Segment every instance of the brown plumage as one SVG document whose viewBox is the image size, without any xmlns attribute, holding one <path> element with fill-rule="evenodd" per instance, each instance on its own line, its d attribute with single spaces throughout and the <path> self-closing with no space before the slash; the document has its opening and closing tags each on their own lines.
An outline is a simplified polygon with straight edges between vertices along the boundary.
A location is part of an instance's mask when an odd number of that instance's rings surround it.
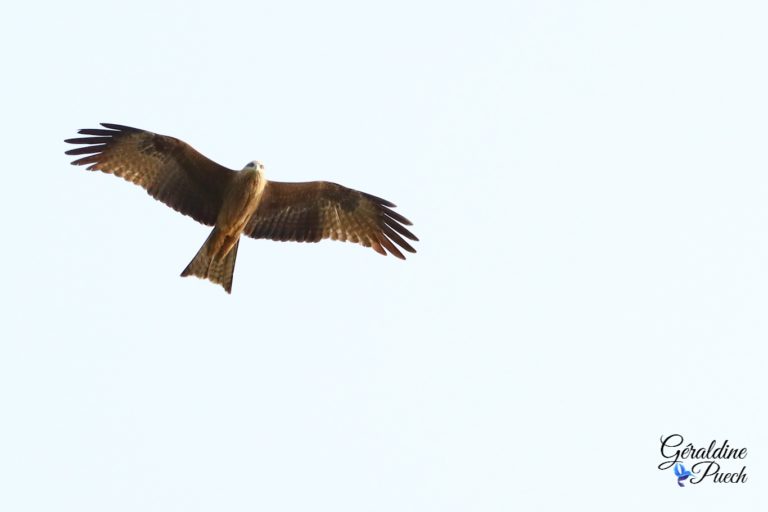
<svg viewBox="0 0 768 512">
<path fill-rule="evenodd" d="M 419 241 L 405 226 L 412 223 L 391 209 L 396 206 L 386 200 L 333 183 L 321 181 L 300 183 L 271 182 L 265 179 L 261 162 L 251 162 L 241 171 L 231 170 L 210 160 L 179 139 L 121 125 L 102 123 L 103 129 L 82 129 L 78 133 L 89 136 L 69 139 L 64 142 L 83 146 L 65 152 L 69 155 L 85 155 L 71 163 L 119 176 L 146 189 L 150 195 L 178 211 L 214 228 L 196 256 L 184 270 L 181 276 L 194 275 L 222 285 L 230 293 L 240 235 L 282 241 L 317 242 L 326 238 L 357 243 L 384 255 L 390 253 L 399 258 L 405 259 L 400 249 L 414 253 L 415 249 L 404 239 Z"/>
</svg>

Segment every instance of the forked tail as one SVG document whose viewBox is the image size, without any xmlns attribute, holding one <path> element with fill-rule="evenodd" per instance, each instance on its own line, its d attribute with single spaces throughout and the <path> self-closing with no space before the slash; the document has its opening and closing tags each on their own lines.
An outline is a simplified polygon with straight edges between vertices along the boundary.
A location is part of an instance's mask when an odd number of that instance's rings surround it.
<svg viewBox="0 0 768 512">
<path fill-rule="evenodd" d="M 239 240 L 235 243 L 231 250 L 223 257 L 215 260 L 210 249 L 210 243 L 214 237 L 216 231 L 215 227 L 208 238 L 188 265 L 181 274 L 182 277 L 193 275 L 203 279 L 207 279 L 224 287 L 227 293 L 231 293 L 233 275 L 239 242 Z"/>
</svg>

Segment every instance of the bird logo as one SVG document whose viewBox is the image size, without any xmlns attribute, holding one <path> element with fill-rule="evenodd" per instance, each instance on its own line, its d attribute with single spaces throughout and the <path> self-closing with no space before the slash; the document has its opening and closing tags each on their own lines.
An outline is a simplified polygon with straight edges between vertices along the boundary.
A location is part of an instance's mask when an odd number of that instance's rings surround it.
<svg viewBox="0 0 768 512">
<path fill-rule="evenodd" d="M 682 463 L 677 463 L 674 467 L 674 472 L 677 477 L 678 482 L 677 482 L 680 487 L 684 487 L 684 481 L 689 478 L 693 474 L 689 471 L 688 471 Z"/>
</svg>

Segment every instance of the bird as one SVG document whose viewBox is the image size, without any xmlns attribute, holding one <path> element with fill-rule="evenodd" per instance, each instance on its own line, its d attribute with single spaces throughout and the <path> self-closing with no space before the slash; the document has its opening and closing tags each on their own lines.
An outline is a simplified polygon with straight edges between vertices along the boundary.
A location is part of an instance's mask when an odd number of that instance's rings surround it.
<svg viewBox="0 0 768 512">
<path fill-rule="evenodd" d="M 685 466 L 681 463 L 677 463 L 674 467 L 674 472 L 678 480 L 678 484 L 680 487 L 684 487 L 684 481 L 694 474 L 685 468 Z"/>
<path fill-rule="evenodd" d="M 400 259 L 406 259 L 401 250 L 412 253 L 417 252 L 406 240 L 419 241 L 405 226 L 413 225 L 408 219 L 393 210 L 394 204 L 382 198 L 328 181 L 294 182 L 280 182 L 265 179 L 264 164 L 257 160 L 249 162 L 239 171 L 228 168 L 211 160 L 180 139 L 114 123 L 100 123 L 101 128 L 88 128 L 77 131 L 82 137 L 66 139 L 66 143 L 80 146 L 66 151 L 67 155 L 79 157 L 70 164 L 115 175 L 144 188 L 149 195 L 177 211 L 213 229 L 195 256 L 182 272 L 180 276 L 196 276 L 222 286 L 231 295 L 233 277 L 240 236 L 278 241 L 315 242 L 325 239 L 353 242 L 370 248 L 382 255 L 391 254 Z"/>
</svg>

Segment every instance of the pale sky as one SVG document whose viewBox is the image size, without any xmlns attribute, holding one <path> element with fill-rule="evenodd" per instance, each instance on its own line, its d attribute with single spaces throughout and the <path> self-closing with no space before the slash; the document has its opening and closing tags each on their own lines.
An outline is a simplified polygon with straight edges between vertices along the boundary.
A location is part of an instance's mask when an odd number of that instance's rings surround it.
<svg viewBox="0 0 768 512">
<path fill-rule="evenodd" d="M 673 510 L 766 510 L 768 283 L 768 6 L 763 2 L 646 1 L 352 2 L 73 2 L 9 3 L 0 22 L 5 241 L 0 354 L 0 511 L 346 511 Z M 175 136 L 231 169 L 262 159 L 267 177 L 281 181 L 330 180 L 389 199 L 414 223 L 418 252 L 404 262 L 349 243 L 293 244 L 243 239 L 230 296 L 208 281 L 178 277 L 210 231 L 120 179 L 71 166 L 63 140 L 101 122 L 120 123 Z M 677 486 L 671 471 L 660 471 L 660 436 L 676 433 L 701 446 L 717 440 L 748 448 L 748 483 Z"/>
</svg>

